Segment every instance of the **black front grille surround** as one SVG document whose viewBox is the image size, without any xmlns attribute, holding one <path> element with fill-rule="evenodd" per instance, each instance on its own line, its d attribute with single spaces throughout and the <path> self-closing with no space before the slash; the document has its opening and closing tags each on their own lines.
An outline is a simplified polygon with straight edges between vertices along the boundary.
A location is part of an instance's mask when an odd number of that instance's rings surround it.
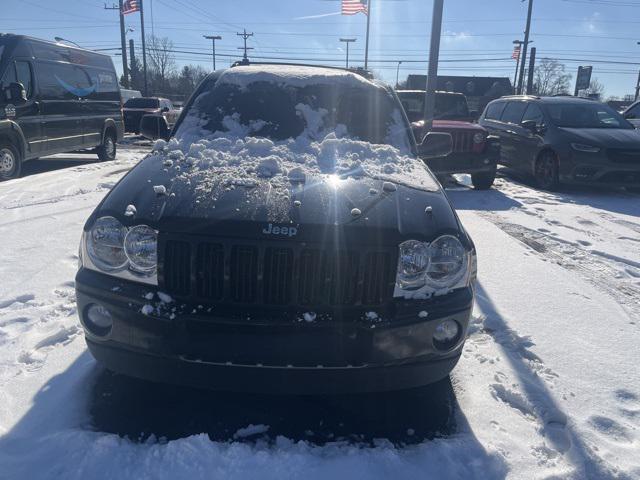
<svg viewBox="0 0 640 480">
<path fill-rule="evenodd" d="M 375 307 L 392 301 L 396 275 L 397 249 L 373 248 L 346 249 L 300 243 L 268 242 L 257 243 L 193 237 L 186 239 L 161 236 L 159 258 L 160 288 L 175 296 L 206 303 L 253 306 L 278 306 L 308 309 L 346 306 Z"/>
</svg>

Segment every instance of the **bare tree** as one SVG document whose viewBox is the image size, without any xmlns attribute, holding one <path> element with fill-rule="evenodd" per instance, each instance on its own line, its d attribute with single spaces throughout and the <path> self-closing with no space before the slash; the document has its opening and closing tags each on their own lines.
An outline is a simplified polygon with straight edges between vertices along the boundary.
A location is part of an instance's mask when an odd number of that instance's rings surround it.
<svg viewBox="0 0 640 480">
<path fill-rule="evenodd" d="M 152 35 L 148 37 L 146 42 L 152 75 L 157 78 L 158 84 L 156 88 L 165 89 L 167 84 L 168 77 L 174 73 L 176 68 L 176 64 L 173 52 L 173 42 L 167 37 L 160 38 Z"/>
<path fill-rule="evenodd" d="M 567 73 L 565 65 L 554 59 L 546 58 L 542 58 L 536 67 L 534 74 L 536 91 L 538 95 L 546 96 L 569 93 L 572 75 Z"/>
<path fill-rule="evenodd" d="M 596 78 L 592 78 L 589 87 L 586 91 L 588 95 L 596 96 L 603 99 L 605 90 L 604 84 Z"/>
</svg>

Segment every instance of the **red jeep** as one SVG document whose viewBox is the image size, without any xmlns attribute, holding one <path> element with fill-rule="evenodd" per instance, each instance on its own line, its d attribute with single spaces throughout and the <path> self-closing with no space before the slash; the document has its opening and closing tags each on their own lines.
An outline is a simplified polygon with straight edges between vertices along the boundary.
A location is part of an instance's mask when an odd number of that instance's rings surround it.
<svg viewBox="0 0 640 480">
<path fill-rule="evenodd" d="M 497 162 L 500 156 L 499 138 L 489 135 L 485 129 L 476 123 L 472 123 L 474 119 L 469 110 L 466 97 L 462 93 L 444 92 L 436 92 L 436 98 L 434 119 L 432 131 L 450 133 L 453 141 L 453 152 L 446 157 L 427 160 L 428 167 L 436 174 L 441 175 L 459 173 L 470 173 L 474 189 L 487 189 L 491 187 L 495 179 Z M 404 107 L 412 126 L 415 137 L 419 142 L 424 136 L 424 112 L 425 90 L 399 90 L 397 93 Z"/>
</svg>

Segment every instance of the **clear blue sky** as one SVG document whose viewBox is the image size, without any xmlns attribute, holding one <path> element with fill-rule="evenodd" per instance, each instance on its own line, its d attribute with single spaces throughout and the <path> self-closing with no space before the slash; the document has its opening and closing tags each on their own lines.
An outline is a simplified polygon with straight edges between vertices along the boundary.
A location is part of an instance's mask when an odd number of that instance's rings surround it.
<svg viewBox="0 0 640 480">
<path fill-rule="evenodd" d="M 340 1 L 334 0 L 144 0 L 146 33 L 170 37 L 177 50 L 196 53 L 175 53 L 178 64 L 199 63 L 208 68 L 211 64 L 211 42 L 202 38 L 202 34 L 216 34 L 224 36 L 218 44 L 218 53 L 229 56 L 219 58 L 219 66 L 225 66 L 239 55 L 241 40 L 235 33 L 243 28 L 256 34 L 250 41 L 253 56 L 305 59 L 336 65 L 344 65 L 344 51 L 338 37 L 349 36 L 358 38 L 351 48 L 353 64 L 362 64 L 365 40 L 365 15 L 346 17 L 335 14 L 340 11 Z M 607 96 L 632 93 L 640 66 L 640 35 L 636 35 L 640 20 L 640 0 L 535 0 L 531 37 L 540 57 L 559 58 L 573 74 L 580 64 L 594 66 L 594 76 L 604 83 Z M 513 39 L 522 38 L 527 6 L 519 0 L 445 0 L 445 9 L 440 70 L 443 74 L 508 76 L 513 78 L 516 63 L 510 59 Z M 44 38 L 64 37 L 90 48 L 117 48 L 120 44 L 118 12 L 103 9 L 103 2 L 96 0 L 25 0 L 17 1 L 3 0 L 0 31 L 22 33 Z M 426 60 L 432 4 L 432 0 L 373 0 L 370 56 L 372 68 L 388 82 L 395 82 L 397 61 L 402 60 L 401 77 L 426 70 L 426 63 L 412 63 Z M 126 24 L 136 30 L 128 35 L 140 44 L 140 21 L 138 13 L 126 16 Z M 121 57 L 113 56 L 116 67 L 121 70 Z"/>
</svg>

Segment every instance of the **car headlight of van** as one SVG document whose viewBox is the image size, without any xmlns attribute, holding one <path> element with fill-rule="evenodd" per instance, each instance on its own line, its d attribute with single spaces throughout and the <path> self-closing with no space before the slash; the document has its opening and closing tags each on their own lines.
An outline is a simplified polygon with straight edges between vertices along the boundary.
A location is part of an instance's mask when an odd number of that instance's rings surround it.
<svg viewBox="0 0 640 480">
<path fill-rule="evenodd" d="M 88 232 L 84 232 L 81 248 L 82 267 L 130 280 L 157 285 L 157 231 L 147 225 L 139 225 L 129 228 L 125 227 L 119 220 L 111 216 L 99 217 Z"/>
<path fill-rule="evenodd" d="M 444 235 L 437 238 L 431 243 L 409 240 L 401 244 L 399 248 L 399 256 L 396 285 L 402 291 L 408 292 L 418 290 L 432 293 L 440 290 L 456 288 L 466 282 L 470 281 L 469 268 L 469 253 L 458 239 L 451 235 Z"/>
</svg>

